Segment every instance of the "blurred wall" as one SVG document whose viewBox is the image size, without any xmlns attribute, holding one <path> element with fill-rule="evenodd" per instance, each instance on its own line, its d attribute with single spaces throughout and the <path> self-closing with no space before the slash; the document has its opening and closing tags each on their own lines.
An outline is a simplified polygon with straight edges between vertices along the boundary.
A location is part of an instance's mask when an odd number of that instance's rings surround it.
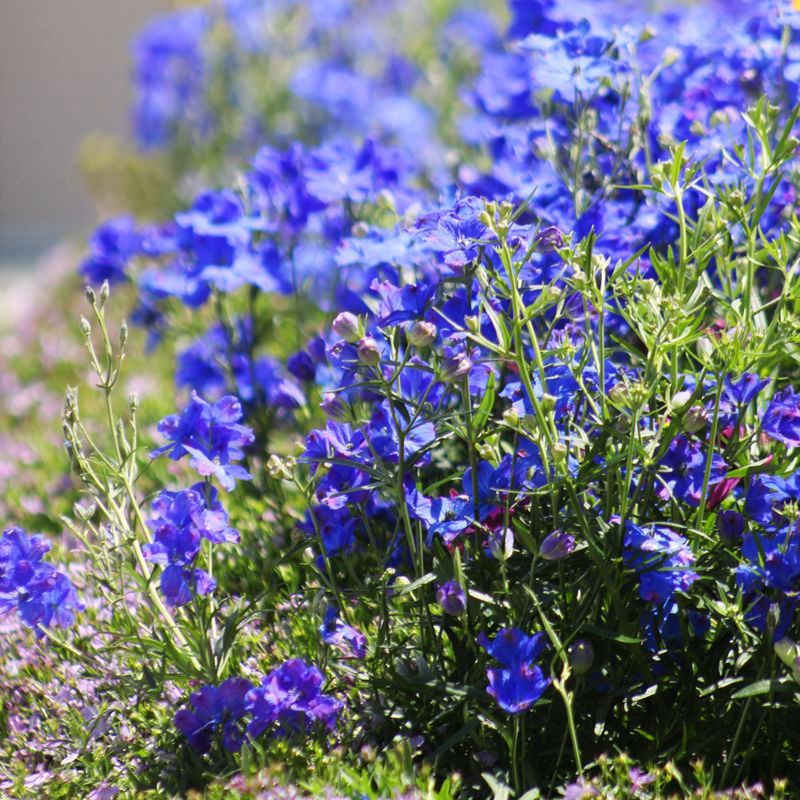
<svg viewBox="0 0 800 800">
<path fill-rule="evenodd" d="M 67 232 L 79 233 L 94 222 L 91 205 L 75 173 L 74 157 L 77 146 L 87 133 L 98 131 L 124 135 L 128 127 L 128 111 L 132 98 L 129 78 L 131 71 L 131 38 L 149 17 L 166 6 L 165 0 L 0 0 L 0 261 L 32 258 Z"/>
</svg>

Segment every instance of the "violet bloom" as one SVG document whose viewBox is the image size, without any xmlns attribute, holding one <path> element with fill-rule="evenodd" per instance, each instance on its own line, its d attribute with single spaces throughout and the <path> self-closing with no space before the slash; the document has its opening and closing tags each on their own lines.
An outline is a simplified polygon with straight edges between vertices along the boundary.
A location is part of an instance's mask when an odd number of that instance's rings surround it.
<svg viewBox="0 0 800 800">
<path fill-rule="evenodd" d="M 223 745 L 227 751 L 236 752 L 241 748 L 243 736 L 240 721 L 245 713 L 245 697 L 253 685 L 245 679 L 233 677 L 224 681 L 217 687 L 208 685 L 190 695 L 191 709 L 185 708 L 178 711 L 174 718 L 175 727 L 185 735 L 192 747 L 202 753 L 207 753 L 211 746 L 213 734 L 221 728 L 223 736 Z"/>
<path fill-rule="evenodd" d="M 358 630 L 340 620 L 338 609 L 331 607 L 326 612 L 324 620 L 319 630 L 323 642 L 337 648 L 345 654 L 360 659 L 366 658 L 366 637 Z"/>
<path fill-rule="evenodd" d="M 449 580 L 437 588 L 436 599 L 439 604 L 446 613 L 453 616 L 458 616 L 464 613 L 467 603 L 467 598 L 466 593 L 457 581 Z"/>
<path fill-rule="evenodd" d="M 193 392 L 190 402 L 182 413 L 168 416 L 159 423 L 158 430 L 171 443 L 152 451 L 151 458 L 167 452 L 174 461 L 189 454 L 191 466 L 204 476 L 215 476 L 226 490 L 233 490 L 237 479 L 251 479 L 249 473 L 242 467 L 232 463 L 245 457 L 243 448 L 253 443 L 255 437 L 251 429 L 239 423 L 242 417 L 242 406 L 234 396 L 225 396 L 211 405 Z"/>
<path fill-rule="evenodd" d="M 273 725 L 277 725 L 282 732 L 306 732 L 314 723 L 321 723 L 327 730 L 332 730 L 343 707 L 343 703 L 321 692 L 323 677 L 319 670 L 299 659 L 293 659 L 286 662 L 263 678 L 260 686 L 252 689 L 246 695 L 246 710 L 253 716 L 247 728 L 249 736 L 255 738 Z"/>
</svg>

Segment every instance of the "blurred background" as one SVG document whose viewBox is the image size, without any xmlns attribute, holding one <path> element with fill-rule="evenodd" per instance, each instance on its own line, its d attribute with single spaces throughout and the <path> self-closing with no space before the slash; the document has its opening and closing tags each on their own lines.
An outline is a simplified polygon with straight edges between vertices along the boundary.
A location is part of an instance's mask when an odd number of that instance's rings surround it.
<svg viewBox="0 0 800 800">
<path fill-rule="evenodd" d="M 130 83 L 132 38 L 151 16 L 168 5 L 162 0 L 0 0 L 0 226 L 0 288 L 26 272 L 64 236 L 86 233 L 96 220 L 91 203 L 76 171 L 76 152 L 85 136 L 97 130 L 127 138 L 133 88 Z"/>
</svg>

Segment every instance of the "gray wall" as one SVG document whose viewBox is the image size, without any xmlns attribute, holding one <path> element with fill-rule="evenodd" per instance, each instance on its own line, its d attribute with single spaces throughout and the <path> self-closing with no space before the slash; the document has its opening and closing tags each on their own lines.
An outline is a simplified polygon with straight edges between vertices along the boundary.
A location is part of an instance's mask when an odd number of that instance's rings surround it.
<svg viewBox="0 0 800 800">
<path fill-rule="evenodd" d="M 94 221 L 91 205 L 74 172 L 74 154 L 84 135 L 97 131 L 126 134 L 132 94 L 129 81 L 131 69 L 131 37 L 152 15 L 166 6 L 165 0 L 0 0 L 0 261 L 31 258 L 61 235 L 89 228 Z"/>
</svg>

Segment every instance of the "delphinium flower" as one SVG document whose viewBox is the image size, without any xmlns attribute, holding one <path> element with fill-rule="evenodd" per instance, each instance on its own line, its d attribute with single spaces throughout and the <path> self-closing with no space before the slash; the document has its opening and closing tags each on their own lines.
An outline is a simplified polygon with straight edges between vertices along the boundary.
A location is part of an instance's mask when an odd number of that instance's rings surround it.
<svg viewBox="0 0 800 800">
<path fill-rule="evenodd" d="M 199 134 L 207 124 L 207 113 L 203 98 L 207 68 L 204 52 L 204 36 L 210 25 L 210 16 L 204 8 L 188 8 L 171 14 L 156 17 L 138 37 L 134 45 L 136 90 L 135 125 L 138 142 L 145 149 L 164 147 L 177 135 L 182 124 L 188 124 Z"/>
<path fill-rule="evenodd" d="M 175 492 L 164 491 L 153 502 L 153 515 L 148 523 L 153 532 L 154 540 L 142 548 L 146 558 L 162 567 L 161 589 L 169 605 L 179 606 L 190 602 L 194 594 L 205 595 L 212 591 L 216 585 L 212 578 L 203 570 L 194 566 L 203 537 L 213 543 L 238 542 L 238 533 L 228 526 L 227 515 L 219 502 L 212 487 L 198 484 L 191 489 Z"/>
<path fill-rule="evenodd" d="M 340 619 L 338 609 L 334 607 L 329 607 L 325 614 L 324 620 L 319 630 L 323 642 L 342 651 L 346 655 L 361 659 L 366 657 L 366 637 L 358 630 Z"/>
<path fill-rule="evenodd" d="M 218 730 L 222 730 L 222 742 L 225 749 L 235 753 L 241 748 L 243 733 L 241 721 L 245 714 L 245 695 L 253 688 L 251 683 L 245 679 L 233 677 L 227 679 L 217 686 L 206 686 L 190 695 L 191 708 L 180 709 L 175 715 L 174 720 L 175 727 L 185 735 L 192 747 L 203 754 L 210 750 L 214 735 Z"/>
<path fill-rule="evenodd" d="M 90 239 L 90 254 L 85 258 L 80 267 L 80 273 L 90 284 L 99 285 L 106 281 L 111 285 L 123 282 L 128 279 L 126 270 L 132 258 L 142 252 L 142 239 L 133 218 L 129 216 L 122 216 L 108 220 L 96 229 Z"/>
<path fill-rule="evenodd" d="M 540 667 L 532 663 L 541 655 L 547 645 L 543 632 L 528 636 L 517 628 L 507 628 L 499 631 L 491 641 L 482 633 L 478 638 L 478 643 L 494 658 L 502 665 L 500 669 L 487 669 L 489 683 L 487 691 L 497 702 L 499 706 L 509 714 L 518 714 L 528 709 L 539 699 L 550 684 L 550 679 L 545 677 Z"/>
<path fill-rule="evenodd" d="M 700 576 L 691 568 L 696 559 L 685 538 L 679 534 L 666 528 L 653 526 L 648 531 L 627 519 L 625 528 L 623 560 L 626 566 L 636 572 L 639 577 L 639 593 L 642 599 L 657 604 L 671 599 L 677 591 L 686 592 Z"/>
<path fill-rule="evenodd" d="M 169 415 L 158 424 L 158 431 L 172 443 L 155 450 L 151 453 L 152 458 L 167 452 L 174 461 L 189 454 L 191 466 L 204 476 L 215 476 L 226 490 L 232 490 L 237 480 L 251 479 L 249 473 L 242 467 L 233 463 L 244 458 L 244 449 L 254 441 L 254 435 L 251 429 L 239 423 L 243 415 L 241 405 L 235 397 L 226 395 L 211 405 L 193 391 L 190 403 L 181 414 Z"/>
<path fill-rule="evenodd" d="M 767 630 L 772 626 L 771 634 L 776 640 L 785 636 L 793 620 L 800 601 L 798 590 L 800 586 L 800 533 L 795 519 L 773 533 L 748 533 L 743 536 L 742 555 L 745 559 L 736 572 L 736 583 L 743 592 L 747 604 L 747 620 L 762 630 Z"/>
<path fill-rule="evenodd" d="M 83 608 L 68 577 L 41 559 L 50 550 L 50 544 L 40 535 L 29 535 L 21 528 L 10 528 L 4 532 L 0 541 L 0 615 L 15 609 L 20 620 L 27 626 L 33 628 L 38 637 L 44 636 L 43 629 L 53 624 L 63 628 L 73 625 L 76 612 Z"/>
<path fill-rule="evenodd" d="M 766 435 L 791 447 L 800 446 L 800 395 L 797 395 L 791 387 L 788 387 L 774 396 L 763 416 L 761 423 L 761 429 Z"/>
<path fill-rule="evenodd" d="M 322 692 L 323 676 L 316 667 L 308 665 L 300 659 L 293 659 L 284 663 L 263 678 L 260 685 L 250 690 L 246 696 L 246 708 L 252 718 L 247 727 L 248 734 L 254 738 L 276 724 L 280 733 L 304 733 L 315 724 L 319 724 L 332 731 L 344 703 Z"/>
<path fill-rule="evenodd" d="M 670 444 L 668 450 L 659 463 L 660 467 L 658 478 L 659 485 L 658 492 L 662 499 L 673 498 L 696 507 L 701 501 L 704 488 L 710 489 L 724 478 L 727 471 L 727 466 L 723 458 L 718 453 L 712 453 L 709 477 L 706 485 L 707 455 L 699 443 L 682 436 L 677 436 Z"/>
</svg>

